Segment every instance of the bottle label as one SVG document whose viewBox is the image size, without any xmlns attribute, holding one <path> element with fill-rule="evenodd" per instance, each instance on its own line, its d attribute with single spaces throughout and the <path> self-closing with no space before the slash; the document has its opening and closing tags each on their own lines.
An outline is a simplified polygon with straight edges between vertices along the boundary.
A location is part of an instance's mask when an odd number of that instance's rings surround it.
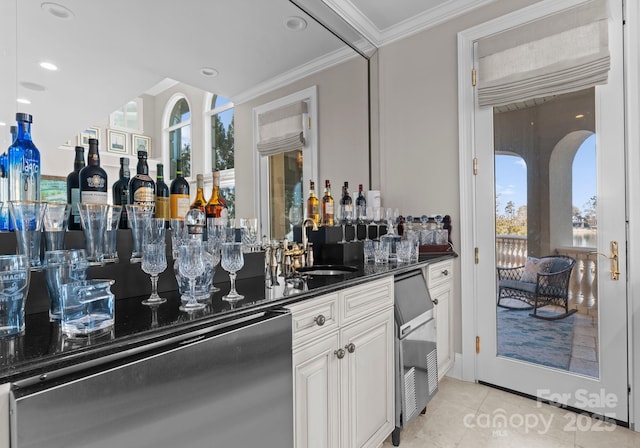
<svg viewBox="0 0 640 448">
<path fill-rule="evenodd" d="M 334 203 L 328 202 L 325 205 L 325 214 L 327 215 L 331 215 L 332 218 L 334 214 Z"/>
<path fill-rule="evenodd" d="M 143 186 L 134 191 L 134 204 L 149 205 L 155 205 L 155 193 L 153 188 L 149 187 L 145 187 Z"/>
<path fill-rule="evenodd" d="M 22 187 L 25 199 L 35 200 L 40 195 L 37 191 L 38 185 L 37 178 L 39 175 L 39 159 L 29 156 L 33 151 L 27 150 L 22 160 Z"/>
<path fill-rule="evenodd" d="M 91 191 L 82 191 L 80 195 L 81 202 L 85 203 L 106 204 L 108 203 L 108 197 L 107 192 Z"/>
<path fill-rule="evenodd" d="M 156 202 L 155 215 L 156 218 L 161 218 L 166 220 L 170 220 L 170 202 L 168 197 L 156 196 L 155 201 Z"/>
<path fill-rule="evenodd" d="M 94 174 L 96 175 L 91 176 L 86 179 L 87 187 L 90 189 L 104 189 L 106 185 L 106 178 L 98 174 Z"/>
<path fill-rule="evenodd" d="M 171 219 L 184 219 L 185 216 L 190 209 L 190 199 L 189 195 L 170 194 L 170 199 Z"/>
</svg>

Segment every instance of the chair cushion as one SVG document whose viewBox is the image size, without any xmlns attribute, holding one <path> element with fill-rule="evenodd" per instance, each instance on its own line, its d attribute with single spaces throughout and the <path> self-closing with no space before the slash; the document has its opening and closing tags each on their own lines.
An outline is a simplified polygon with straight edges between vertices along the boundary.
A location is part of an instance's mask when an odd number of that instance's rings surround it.
<svg viewBox="0 0 640 448">
<path fill-rule="evenodd" d="M 553 259 L 554 261 L 551 267 L 550 273 L 554 273 L 559 272 L 569 267 L 570 263 L 568 260 L 563 258 L 558 257 Z"/>
<path fill-rule="evenodd" d="M 532 257 L 528 257 L 526 262 L 524 266 L 523 272 L 520 280 L 523 282 L 536 283 L 538 273 L 550 273 L 553 265 L 556 259 L 554 258 L 548 258 L 540 259 Z"/>
<path fill-rule="evenodd" d="M 536 285 L 535 281 L 532 283 L 515 280 L 499 280 L 499 288 L 503 288 L 527 292 L 533 294 L 536 292 Z"/>
</svg>

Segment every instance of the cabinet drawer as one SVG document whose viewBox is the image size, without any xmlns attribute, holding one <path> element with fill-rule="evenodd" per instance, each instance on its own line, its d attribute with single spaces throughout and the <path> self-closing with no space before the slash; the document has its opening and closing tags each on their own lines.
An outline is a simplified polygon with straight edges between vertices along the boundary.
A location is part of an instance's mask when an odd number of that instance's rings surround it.
<svg viewBox="0 0 640 448">
<path fill-rule="evenodd" d="M 364 316 L 393 305 L 393 277 L 370 282 L 341 291 L 339 295 L 340 317 L 340 321 L 341 325 L 354 321 Z"/>
<path fill-rule="evenodd" d="M 334 329 L 338 326 L 337 310 L 338 294 L 334 293 L 305 301 L 300 303 L 291 305 L 287 307 L 291 310 L 292 318 L 293 347 Z"/>
<path fill-rule="evenodd" d="M 429 265 L 427 267 L 427 279 L 428 287 L 432 288 L 445 282 L 452 281 L 453 277 L 453 260 L 447 260 Z"/>
</svg>

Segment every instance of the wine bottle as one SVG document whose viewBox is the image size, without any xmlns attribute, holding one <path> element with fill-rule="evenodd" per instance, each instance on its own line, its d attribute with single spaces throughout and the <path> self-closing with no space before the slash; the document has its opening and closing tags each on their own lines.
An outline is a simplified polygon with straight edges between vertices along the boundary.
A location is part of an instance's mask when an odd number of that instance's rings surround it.
<svg viewBox="0 0 640 448">
<path fill-rule="evenodd" d="M 363 185 L 359 183 L 358 192 L 358 196 L 356 199 L 356 218 L 358 222 L 362 223 L 367 215 L 366 210 L 366 200 L 363 194 Z"/>
<path fill-rule="evenodd" d="M 319 200 L 315 192 L 315 184 L 313 180 L 310 180 L 310 185 L 309 196 L 307 200 L 307 218 L 312 219 L 318 226 L 320 223 L 320 211 Z"/>
<path fill-rule="evenodd" d="M 178 158 L 175 179 L 171 182 L 170 189 L 170 213 L 171 219 L 176 219 L 183 220 L 190 207 L 190 190 L 188 182 L 184 179 L 182 169 L 182 160 Z"/>
<path fill-rule="evenodd" d="M 191 204 L 190 209 L 198 209 L 205 213 L 206 202 L 203 191 L 204 185 L 204 180 L 202 174 L 196 174 L 197 187 L 196 196 L 194 200 Z"/>
<path fill-rule="evenodd" d="M 31 133 L 32 115 L 24 113 L 16 113 L 17 129 L 17 134 L 15 140 L 9 148 L 7 152 L 8 162 L 8 200 L 25 200 L 38 201 L 40 198 L 40 153 L 34 144 L 31 137 Z"/>
<path fill-rule="evenodd" d="M 334 200 L 331 194 L 331 190 L 330 181 L 326 179 L 325 184 L 325 188 L 324 195 L 322 199 L 321 210 L 322 208 L 322 226 L 334 226 Z"/>
<path fill-rule="evenodd" d="M 147 162 L 147 151 L 140 150 L 138 153 L 137 174 L 129 181 L 129 198 L 130 204 L 136 204 L 148 206 L 152 209 L 155 205 L 155 183 L 149 175 L 149 170 Z"/>
<path fill-rule="evenodd" d="M 130 162 L 128 157 L 120 157 L 120 164 L 119 179 L 113 184 L 112 189 L 113 203 L 116 205 L 122 205 L 122 210 L 118 227 L 121 229 L 125 229 L 129 228 L 128 221 L 128 216 L 126 206 L 129 202 L 129 193 L 130 171 Z"/>
<path fill-rule="evenodd" d="M 215 225 L 226 225 L 227 211 L 226 201 L 221 197 L 220 190 L 220 172 L 215 170 L 212 174 L 213 180 L 213 186 L 211 196 L 205 207 L 206 218 L 213 218 Z"/>
<path fill-rule="evenodd" d="M 340 201 L 341 212 L 340 217 L 344 223 L 351 223 L 353 220 L 353 211 L 354 213 L 353 205 L 353 201 L 350 195 L 348 190 L 349 186 L 347 181 L 345 181 L 343 186 L 342 193 L 342 197 Z"/>
<path fill-rule="evenodd" d="M 157 177 L 155 199 L 156 203 L 155 216 L 157 218 L 161 218 L 165 220 L 165 225 L 168 226 L 170 218 L 170 193 L 169 188 L 164 181 L 164 175 L 163 164 L 157 164 Z"/>
<path fill-rule="evenodd" d="M 83 146 L 76 146 L 75 151 L 74 168 L 72 172 L 67 175 L 67 202 L 71 205 L 71 209 L 68 226 L 68 229 L 73 230 L 82 230 L 78 206 L 80 199 L 80 193 L 79 172 L 85 167 L 84 148 Z"/>
<path fill-rule="evenodd" d="M 79 171 L 80 202 L 86 203 L 108 204 L 108 192 L 107 174 L 104 169 L 100 166 L 100 160 L 97 139 L 89 138 L 89 148 L 86 166 Z"/>
</svg>

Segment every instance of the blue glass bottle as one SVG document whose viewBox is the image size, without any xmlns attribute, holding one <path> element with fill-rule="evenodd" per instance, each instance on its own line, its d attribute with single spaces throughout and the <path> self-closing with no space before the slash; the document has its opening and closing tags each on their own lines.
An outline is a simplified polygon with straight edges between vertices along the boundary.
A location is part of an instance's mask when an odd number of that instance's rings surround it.
<svg viewBox="0 0 640 448">
<path fill-rule="evenodd" d="M 16 117 L 18 128 L 18 133 L 15 141 L 9 148 L 7 153 L 8 161 L 9 200 L 25 200 L 38 201 L 40 197 L 40 153 L 34 144 L 31 138 L 31 131 L 32 115 L 23 113 L 17 113 Z"/>
<path fill-rule="evenodd" d="M 0 209 L 0 231 L 9 231 L 8 190 L 8 157 L 6 152 L 0 155 L 0 202 L 2 202 L 2 206 Z M 17 135 L 17 126 L 10 126 L 11 136 L 11 144 L 15 142 Z"/>
</svg>

